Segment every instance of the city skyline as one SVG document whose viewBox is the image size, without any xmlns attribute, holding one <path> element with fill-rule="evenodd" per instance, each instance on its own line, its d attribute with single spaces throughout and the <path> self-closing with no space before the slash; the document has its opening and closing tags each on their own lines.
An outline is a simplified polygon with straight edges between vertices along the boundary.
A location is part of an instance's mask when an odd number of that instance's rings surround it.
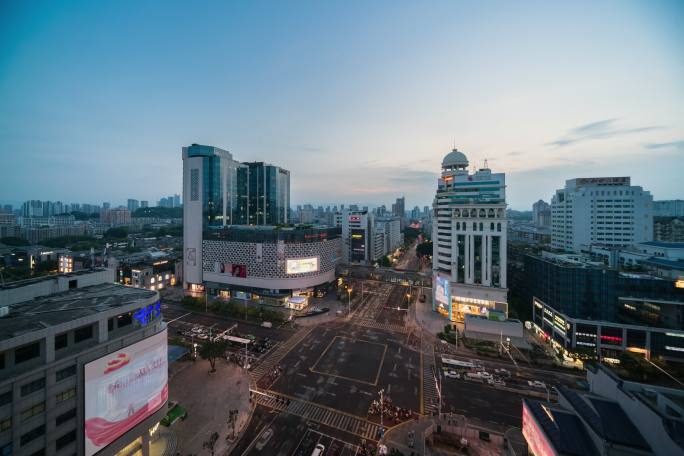
<svg viewBox="0 0 684 456">
<path fill-rule="evenodd" d="M 548 201 L 560 182 L 576 177 L 629 176 L 660 200 L 680 197 L 676 170 L 684 167 L 684 64 L 681 59 L 684 32 L 677 26 L 684 13 L 684 7 L 676 2 L 635 4 L 515 5 L 500 4 L 496 12 L 447 2 L 428 9 L 409 4 L 299 5 L 210 5 L 199 11 L 181 3 L 96 5 L 76 2 L 70 9 L 54 4 L 39 8 L 18 2 L 4 5 L 1 26 L 0 90 L 1 166 L 14 171 L 6 176 L 2 199 L 11 203 L 35 198 L 80 201 L 85 188 L 95 201 L 123 201 L 132 197 L 156 201 L 155 195 L 176 193 L 181 189 L 179 148 L 194 142 L 225 148 L 244 160 L 272 162 L 292 171 L 292 205 L 333 201 L 379 205 L 405 194 L 408 206 L 431 204 L 441 157 L 455 145 L 479 168 L 487 158 L 491 167 L 507 172 L 510 208 L 527 209 L 540 198 Z M 27 179 L 37 162 L 43 163 L 42 179 Z"/>
</svg>

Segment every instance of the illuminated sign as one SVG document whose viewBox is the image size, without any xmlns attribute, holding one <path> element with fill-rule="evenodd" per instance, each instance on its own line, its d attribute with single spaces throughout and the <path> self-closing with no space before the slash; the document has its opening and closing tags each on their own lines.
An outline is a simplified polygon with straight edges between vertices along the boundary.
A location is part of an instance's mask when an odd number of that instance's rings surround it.
<svg viewBox="0 0 684 456">
<path fill-rule="evenodd" d="M 84 410 L 85 428 L 85 455 L 90 456 L 98 452 L 160 409 L 168 400 L 167 330 L 88 363 L 84 366 L 85 388 L 84 394 L 85 402 Z"/>
<path fill-rule="evenodd" d="M 440 276 L 436 276 L 435 283 L 435 301 L 442 307 L 450 305 L 450 288 L 448 280 Z"/>
<path fill-rule="evenodd" d="M 244 278 L 247 276 L 246 269 L 246 265 L 238 264 L 228 263 L 214 262 L 214 271 L 215 273 L 228 275 L 233 277 Z"/>
<path fill-rule="evenodd" d="M 557 454 L 543 431 L 538 426 L 533 416 L 526 403 L 523 402 L 522 432 L 531 451 L 535 456 L 554 456 Z"/>
<path fill-rule="evenodd" d="M 361 220 L 361 218 L 362 217 L 353 215 L 348 217 L 348 220 L 354 222 L 360 222 Z"/>
<path fill-rule="evenodd" d="M 132 315 L 142 326 L 145 326 L 151 321 L 155 318 L 161 315 L 160 301 L 157 301 L 155 304 L 149 305 L 139 310 Z"/>
<path fill-rule="evenodd" d="M 288 259 L 286 262 L 286 274 L 296 274 L 313 272 L 317 272 L 319 269 L 319 261 L 318 257 L 310 257 L 312 258 L 292 259 Z"/>
<path fill-rule="evenodd" d="M 684 288 L 684 279 L 679 279 L 675 281 L 675 287 L 678 288 Z"/>
</svg>

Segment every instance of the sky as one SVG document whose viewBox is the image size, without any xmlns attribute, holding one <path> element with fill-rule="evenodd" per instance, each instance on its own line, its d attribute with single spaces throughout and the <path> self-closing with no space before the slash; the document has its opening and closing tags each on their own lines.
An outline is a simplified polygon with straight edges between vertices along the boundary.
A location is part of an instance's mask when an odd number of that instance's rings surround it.
<svg viewBox="0 0 684 456">
<path fill-rule="evenodd" d="M 156 201 L 159 197 L 181 192 L 181 147 L 197 142 L 227 149 L 240 161 L 266 161 L 291 170 L 291 204 L 332 203 L 390 204 L 397 196 L 406 196 L 406 207 L 431 205 L 442 158 L 455 146 L 466 154 L 472 165 L 506 173 L 508 205 L 523 211 L 540 198 L 548 201 L 555 190 L 574 177 L 627 175 L 659 199 L 684 198 L 684 1 L 549 2 L 259 1 L 126 1 L 106 2 L 78 1 L 32 2 L 5 0 L 0 2 L 0 202 L 19 203 L 28 199 L 124 204 L 127 198 Z"/>
</svg>

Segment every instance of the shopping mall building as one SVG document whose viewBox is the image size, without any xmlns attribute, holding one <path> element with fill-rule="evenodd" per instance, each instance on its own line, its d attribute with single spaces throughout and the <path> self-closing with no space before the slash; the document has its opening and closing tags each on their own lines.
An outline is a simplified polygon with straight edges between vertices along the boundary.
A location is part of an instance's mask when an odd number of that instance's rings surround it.
<svg viewBox="0 0 684 456">
<path fill-rule="evenodd" d="M 241 163 L 235 160 L 230 152 L 215 147 L 195 145 L 183 148 L 183 183 L 184 241 L 183 280 L 185 290 L 255 303 L 302 309 L 307 306 L 309 297 L 323 295 L 335 280 L 335 267 L 342 257 L 341 227 L 288 226 L 289 192 L 289 172 L 273 165 Z"/>
<path fill-rule="evenodd" d="M 264 304 L 289 307 L 298 310 L 308 306 L 308 299 L 290 299 L 323 296 L 335 282 L 335 267 L 341 257 L 342 245 L 340 228 L 318 227 L 282 227 L 229 226 L 224 228 L 212 229 L 204 233 L 201 256 L 200 284 L 205 287 L 210 295 L 243 300 Z M 189 284 L 190 290 L 196 284 Z"/>
<path fill-rule="evenodd" d="M 158 292 L 126 287 L 114 283 L 114 270 L 96 269 L 28 280 L 0 286 L 0 450 L 3 455 L 97 455 L 108 456 L 150 455 L 150 443 L 159 436 L 158 424 L 167 412 L 168 385 L 167 336 L 166 327 L 162 320 Z"/>
</svg>

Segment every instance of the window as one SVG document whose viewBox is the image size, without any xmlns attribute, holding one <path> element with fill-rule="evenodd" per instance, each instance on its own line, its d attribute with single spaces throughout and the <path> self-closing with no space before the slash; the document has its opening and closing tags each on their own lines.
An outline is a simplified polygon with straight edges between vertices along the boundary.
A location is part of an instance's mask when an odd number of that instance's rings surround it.
<svg viewBox="0 0 684 456">
<path fill-rule="evenodd" d="M 0 354 L 0 369 L 4 369 L 5 367 L 5 353 L 3 352 L 1 353 Z"/>
<path fill-rule="evenodd" d="M 39 450 L 34 452 L 29 456 L 44 456 L 45 454 L 45 448 L 43 448 Z"/>
<path fill-rule="evenodd" d="M 21 396 L 23 397 L 34 392 L 42 390 L 45 386 L 45 378 L 41 378 L 21 386 Z"/>
<path fill-rule="evenodd" d="M 68 338 L 67 333 L 63 333 L 55 336 L 55 350 L 60 350 L 58 349 L 66 348 L 68 344 Z"/>
<path fill-rule="evenodd" d="M 59 426 L 64 423 L 76 417 L 76 408 L 74 408 L 70 410 L 56 417 L 56 426 Z"/>
<path fill-rule="evenodd" d="M 56 440 L 56 449 L 58 450 L 62 448 L 72 442 L 75 441 L 76 437 L 76 430 L 73 430 L 69 432 L 60 437 Z"/>
<path fill-rule="evenodd" d="M 0 448 L 0 456 L 11 456 L 12 453 L 13 443 L 11 442 L 5 445 Z"/>
<path fill-rule="evenodd" d="M 78 288 L 77 281 L 77 279 L 72 279 L 74 280 L 70 280 L 68 284 L 69 289 L 74 289 Z"/>
<path fill-rule="evenodd" d="M 75 388 L 72 388 L 57 394 L 56 397 L 56 402 L 59 403 L 65 401 L 74 397 L 76 392 Z"/>
<path fill-rule="evenodd" d="M 24 410 L 21 413 L 21 421 L 25 421 L 45 411 L 45 403 L 43 402 Z"/>
<path fill-rule="evenodd" d="M 45 434 L 45 425 L 41 425 L 28 432 L 24 434 L 20 437 L 20 442 L 21 446 L 23 446 L 37 438 Z"/>
<path fill-rule="evenodd" d="M 113 318 L 109 318 L 108 321 L 108 332 L 109 332 L 113 331 L 114 327 L 114 320 Z"/>
<path fill-rule="evenodd" d="M 126 314 L 122 314 L 117 316 L 118 324 L 118 328 L 121 328 L 129 325 L 132 324 L 132 316 L 131 312 Z"/>
<path fill-rule="evenodd" d="M 13 392 L 11 391 L 7 391 L 7 392 L 0 394 L 0 406 L 3 406 L 11 403 L 13 398 Z"/>
<path fill-rule="evenodd" d="M 15 363 L 19 364 L 38 357 L 40 356 L 40 345 L 39 341 L 34 343 L 30 344 L 19 347 L 15 349 Z"/>
<path fill-rule="evenodd" d="M 76 375 L 76 365 L 73 365 L 66 368 L 60 370 L 56 372 L 56 381 L 60 381 L 70 377 Z"/>
<path fill-rule="evenodd" d="M 1 421 L 0 422 L 0 432 L 2 432 L 11 428 L 12 424 L 12 422 L 11 418 L 8 418 Z"/>
<path fill-rule="evenodd" d="M 76 343 L 91 339 L 93 336 L 93 325 L 88 325 L 74 330 L 74 339 Z"/>
</svg>

